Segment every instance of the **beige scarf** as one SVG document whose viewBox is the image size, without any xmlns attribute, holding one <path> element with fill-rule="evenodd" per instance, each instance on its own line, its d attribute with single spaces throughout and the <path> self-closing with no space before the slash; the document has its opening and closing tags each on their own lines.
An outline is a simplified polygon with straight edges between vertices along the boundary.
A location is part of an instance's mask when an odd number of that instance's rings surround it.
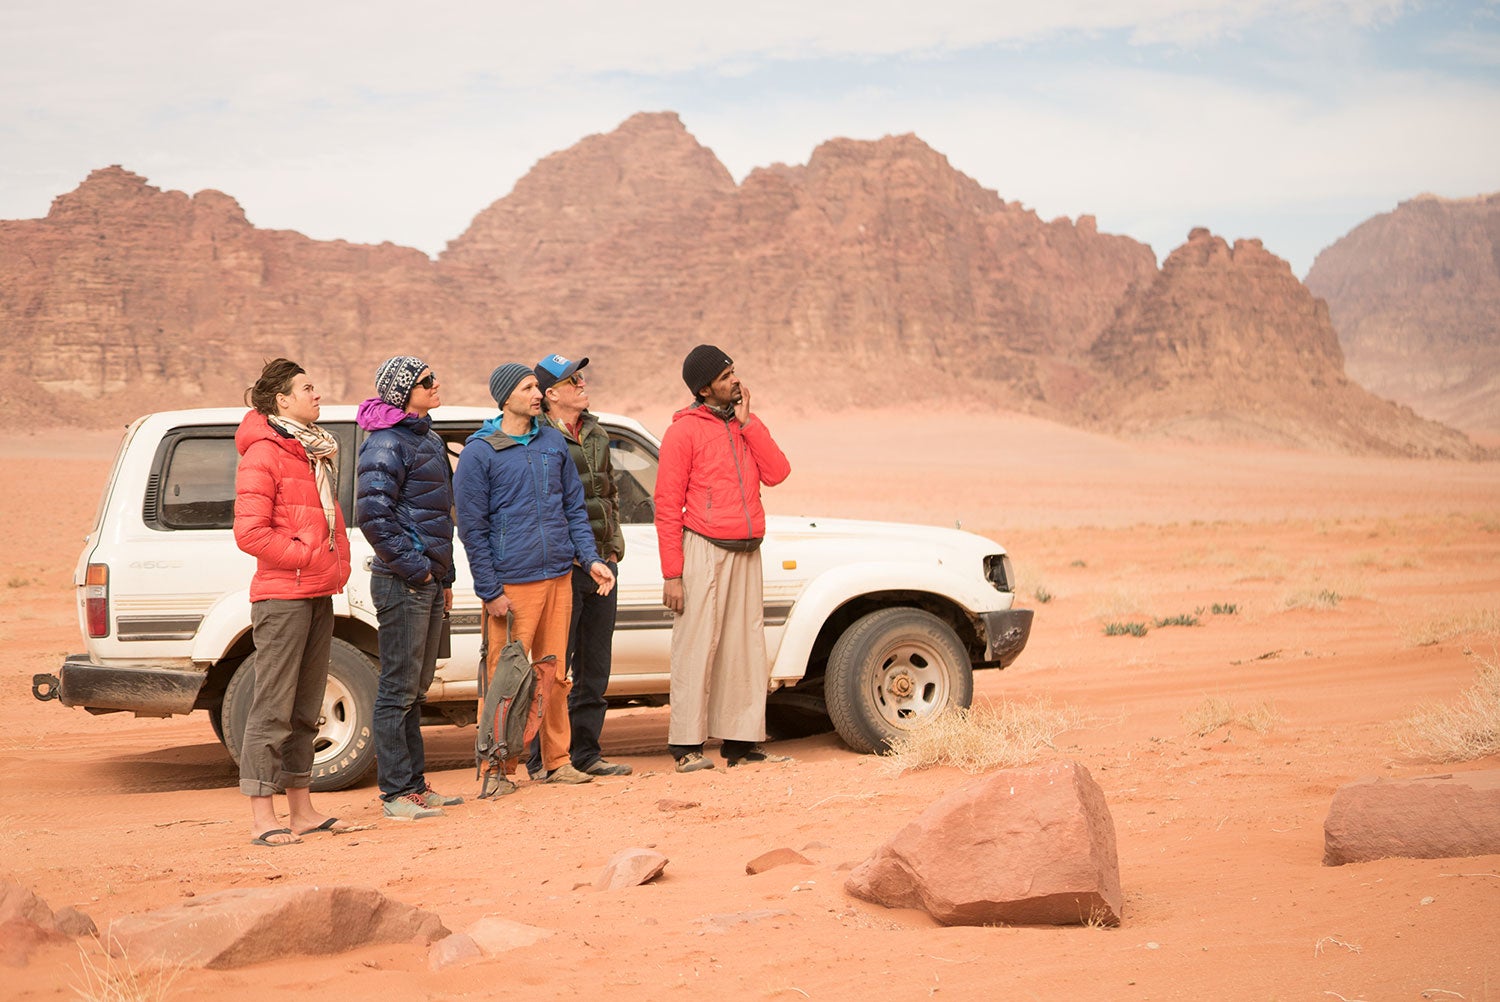
<svg viewBox="0 0 1500 1002">
<path fill-rule="evenodd" d="M 337 489 L 336 459 L 339 447 L 336 437 L 315 425 L 305 425 L 280 415 L 270 415 L 268 421 L 297 439 L 303 446 L 309 459 L 310 469 L 314 474 L 318 492 L 328 526 L 328 549 L 335 549 L 334 535 L 336 530 L 335 510 Z"/>
</svg>

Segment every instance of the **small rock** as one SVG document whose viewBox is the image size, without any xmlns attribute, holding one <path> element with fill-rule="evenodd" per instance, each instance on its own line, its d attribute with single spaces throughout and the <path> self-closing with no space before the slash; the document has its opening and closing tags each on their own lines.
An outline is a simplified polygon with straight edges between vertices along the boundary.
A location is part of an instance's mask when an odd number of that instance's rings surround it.
<svg viewBox="0 0 1500 1002">
<path fill-rule="evenodd" d="M 752 875 L 758 874 L 779 866 L 797 863 L 810 865 L 811 861 L 792 849 L 783 847 L 766 852 L 747 863 L 745 867 L 746 873 Z"/>
<path fill-rule="evenodd" d="M 657 800 L 656 806 L 659 811 L 668 812 L 696 808 L 700 806 L 702 802 L 667 798 Z"/>
<path fill-rule="evenodd" d="M 713 914 L 701 916 L 694 920 L 694 924 L 701 927 L 704 932 L 725 933 L 736 925 L 753 923 L 787 915 L 785 910 L 752 910 L 742 912 Z"/>
<path fill-rule="evenodd" d="M 599 890 L 614 890 L 643 884 L 661 875 L 669 860 L 660 853 L 649 849 L 634 848 L 622 850 L 614 855 L 592 885 Z"/>
<path fill-rule="evenodd" d="M 463 933 L 454 933 L 433 943 L 429 951 L 429 966 L 431 970 L 437 971 L 465 961 L 483 956 L 483 952 L 471 937 Z"/>
<path fill-rule="evenodd" d="M 449 934 L 436 915 L 393 900 L 370 888 L 288 886 L 271 888 L 236 888 L 184 900 L 150 913 L 126 916 L 110 923 L 109 950 L 117 956 L 150 957 L 166 965 L 228 969 L 294 956 L 335 954 L 370 944 L 418 941 L 428 944 Z"/>
<path fill-rule="evenodd" d="M 485 955 L 494 955 L 511 950 L 530 946 L 553 936 L 555 931 L 493 916 L 485 916 L 464 931 Z"/>
<path fill-rule="evenodd" d="M 96 936 L 98 931 L 95 923 L 91 917 L 71 906 L 65 906 L 56 913 L 55 919 L 58 930 L 65 935 L 75 938 L 86 936 Z"/>
</svg>

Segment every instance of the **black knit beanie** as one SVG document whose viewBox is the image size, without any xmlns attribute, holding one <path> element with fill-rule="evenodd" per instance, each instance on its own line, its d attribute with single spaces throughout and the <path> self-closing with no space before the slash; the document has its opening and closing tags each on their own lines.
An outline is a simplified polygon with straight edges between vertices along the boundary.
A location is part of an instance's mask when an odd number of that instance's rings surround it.
<svg viewBox="0 0 1500 1002">
<path fill-rule="evenodd" d="M 683 362 L 682 373 L 683 379 L 691 393 L 697 398 L 700 390 L 712 383 L 725 369 L 733 365 L 733 361 L 718 347 L 706 344 L 700 344 L 690 351 Z"/>
</svg>

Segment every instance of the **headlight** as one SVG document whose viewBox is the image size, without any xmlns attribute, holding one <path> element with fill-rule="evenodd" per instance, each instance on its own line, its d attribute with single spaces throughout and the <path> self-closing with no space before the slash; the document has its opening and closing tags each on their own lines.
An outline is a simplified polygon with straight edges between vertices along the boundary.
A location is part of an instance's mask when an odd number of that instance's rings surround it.
<svg viewBox="0 0 1500 1002">
<path fill-rule="evenodd" d="M 984 558 L 984 572 L 986 578 L 996 590 L 1003 592 L 1014 592 L 1014 576 L 1011 561 L 1007 554 L 992 554 Z"/>
</svg>

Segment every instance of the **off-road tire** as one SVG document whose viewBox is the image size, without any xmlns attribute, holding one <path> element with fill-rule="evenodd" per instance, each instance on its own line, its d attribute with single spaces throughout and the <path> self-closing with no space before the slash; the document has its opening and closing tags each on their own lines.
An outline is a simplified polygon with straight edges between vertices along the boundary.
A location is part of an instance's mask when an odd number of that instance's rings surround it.
<svg viewBox="0 0 1500 1002">
<path fill-rule="evenodd" d="M 839 735 L 854 750 L 867 753 L 885 751 L 893 739 L 922 727 L 950 708 L 970 706 L 973 693 L 972 665 L 965 648 L 949 625 L 921 608 L 897 607 L 875 611 L 854 622 L 837 641 L 828 660 L 825 688 L 828 712 Z"/>
</svg>

